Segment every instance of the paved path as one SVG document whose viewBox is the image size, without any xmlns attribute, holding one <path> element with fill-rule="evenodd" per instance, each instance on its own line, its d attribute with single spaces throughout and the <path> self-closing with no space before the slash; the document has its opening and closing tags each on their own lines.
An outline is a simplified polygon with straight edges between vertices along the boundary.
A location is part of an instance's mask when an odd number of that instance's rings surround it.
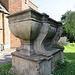
<svg viewBox="0 0 75 75">
<path fill-rule="evenodd" d="M 12 61 L 12 58 L 11 53 L 16 51 L 14 50 L 16 49 L 12 49 L 8 50 L 0 51 L 0 65 L 7 63 Z"/>
</svg>

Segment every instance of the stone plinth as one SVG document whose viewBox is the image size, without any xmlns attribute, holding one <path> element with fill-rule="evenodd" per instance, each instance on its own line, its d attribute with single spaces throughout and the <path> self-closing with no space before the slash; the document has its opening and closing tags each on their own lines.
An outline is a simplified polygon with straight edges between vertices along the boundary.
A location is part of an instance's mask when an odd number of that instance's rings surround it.
<svg viewBox="0 0 75 75">
<path fill-rule="evenodd" d="M 54 71 L 54 70 L 56 66 L 56 62 L 57 60 L 61 60 L 63 63 L 63 54 L 62 56 L 63 53 L 62 52 L 64 51 L 60 50 L 56 50 L 56 52 L 54 51 L 50 52 L 52 53 L 51 56 L 47 57 L 45 56 L 37 55 L 27 56 L 22 54 L 18 51 L 12 53 L 12 64 L 13 72 L 17 74 L 30 75 L 52 75 L 51 72 Z"/>
<path fill-rule="evenodd" d="M 51 57 L 47 57 L 35 55 L 31 56 L 24 56 L 19 53 L 20 52 L 14 52 L 16 53 L 12 53 L 12 67 L 14 68 L 14 72 L 18 74 L 20 73 L 24 75 L 51 75 L 51 61 L 52 55 Z"/>
<path fill-rule="evenodd" d="M 42 14 L 30 8 L 30 9 L 25 10 L 11 15 L 9 17 L 8 15 L 9 22 L 9 26 L 11 31 L 15 36 L 19 38 L 21 42 L 21 46 L 15 50 L 17 51 L 13 53 L 12 54 L 12 67 L 14 68 L 14 72 L 18 74 L 19 73 L 23 73 L 25 75 L 51 75 L 51 71 L 53 71 L 54 70 L 56 66 L 56 62 L 57 60 L 61 60 L 63 63 L 63 50 L 64 48 L 58 44 L 58 40 L 59 40 L 63 30 L 62 28 L 62 24 L 61 23 L 54 20 L 50 18 L 49 17 L 48 15 L 44 13 Z"/>
</svg>

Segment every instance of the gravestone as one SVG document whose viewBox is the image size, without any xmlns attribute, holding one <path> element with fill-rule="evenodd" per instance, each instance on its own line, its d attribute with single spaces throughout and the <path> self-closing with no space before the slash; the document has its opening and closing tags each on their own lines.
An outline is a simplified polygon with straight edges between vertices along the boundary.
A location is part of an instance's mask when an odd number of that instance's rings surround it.
<svg viewBox="0 0 75 75">
<path fill-rule="evenodd" d="M 59 44 L 63 45 L 67 45 L 69 42 L 68 40 L 67 42 L 67 37 L 65 35 L 64 37 L 60 37 L 59 42 L 58 40 Z"/>
<path fill-rule="evenodd" d="M 21 11 L 17 13 L 10 15 L 7 17 L 9 20 L 9 27 L 11 31 L 15 36 L 19 38 L 21 42 L 21 46 L 15 50 L 17 51 L 15 52 L 13 52 L 12 55 L 12 64 L 13 72 L 17 74 L 22 73 L 24 75 L 51 75 L 51 72 L 55 69 L 56 65 L 56 61 L 59 60 L 64 61 L 63 58 L 63 52 L 64 48 L 58 44 L 58 40 L 59 40 L 63 31 L 62 26 L 62 24 L 61 23 L 54 20 L 50 18 L 49 17 L 47 14 L 43 13 L 42 14 L 38 12 L 31 8 L 29 8 L 29 9 Z"/>
</svg>

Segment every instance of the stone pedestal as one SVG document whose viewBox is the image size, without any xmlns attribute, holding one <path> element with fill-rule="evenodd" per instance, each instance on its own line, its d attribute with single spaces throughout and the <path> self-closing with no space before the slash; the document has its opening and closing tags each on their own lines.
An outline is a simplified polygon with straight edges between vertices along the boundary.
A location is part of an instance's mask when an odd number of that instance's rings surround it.
<svg viewBox="0 0 75 75">
<path fill-rule="evenodd" d="M 18 52 L 14 52 L 13 54 L 12 52 L 12 68 L 13 68 L 15 73 L 17 74 L 30 75 L 51 75 L 51 62 L 52 56 L 48 57 L 35 55 L 31 56 L 27 56 L 23 55 Z"/>
<path fill-rule="evenodd" d="M 52 55 L 48 57 L 47 56 L 35 55 L 30 56 L 24 55 L 22 54 L 18 51 L 12 53 L 12 64 L 13 72 L 17 74 L 30 75 L 52 75 L 51 72 L 54 71 L 54 70 L 56 66 L 56 62 L 57 60 L 61 60 L 63 63 L 63 54 L 62 56 L 63 52 L 62 54 L 63 51 L 61 50 L 57 50 L 55 51 L 51 51 Z"/>
</svg>

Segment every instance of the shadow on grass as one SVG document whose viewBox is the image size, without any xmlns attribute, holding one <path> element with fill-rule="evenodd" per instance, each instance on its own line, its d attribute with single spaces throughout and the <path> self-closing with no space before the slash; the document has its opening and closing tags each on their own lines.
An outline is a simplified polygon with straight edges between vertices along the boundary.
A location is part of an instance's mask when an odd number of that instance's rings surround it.
<svg viewBox="0 0 75 75">
<path fill-rule="evenodd" d="M 71 63 L 75 63 L 75 53 L 64 53 L 64 59 Z"/>
<path fill-rule="evenodd" d="M 64 58 L 65 62 L 62 64 L 58 63 L 58 65 L 54 73 L 52 74 L 55 75 L 75 75 L 75 53 L 64 53 Z"/>
</svg>

